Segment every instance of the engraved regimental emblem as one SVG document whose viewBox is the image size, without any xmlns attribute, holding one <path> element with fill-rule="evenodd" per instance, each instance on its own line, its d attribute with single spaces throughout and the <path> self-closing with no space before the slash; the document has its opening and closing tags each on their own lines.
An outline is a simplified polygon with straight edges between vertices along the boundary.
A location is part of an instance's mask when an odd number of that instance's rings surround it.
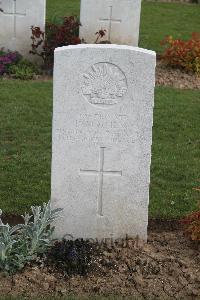
<svg viewBox="0 0 200 300">
<path fill-rule="evenodd" d="M 83 74 L 82 91 L 83 94 L 87 99 L 90 103 L 100 107 L 105 107 L 109 108 L 112 105 L 119 103 L 122 99 L 123 95 L 127 92 L 127 81 L 125 75 L 121 69 L 117 66 L 111 63 L 106 62 L 102 63 L 98 63 L 93 65 L 87 72 Z"/>
</svg>

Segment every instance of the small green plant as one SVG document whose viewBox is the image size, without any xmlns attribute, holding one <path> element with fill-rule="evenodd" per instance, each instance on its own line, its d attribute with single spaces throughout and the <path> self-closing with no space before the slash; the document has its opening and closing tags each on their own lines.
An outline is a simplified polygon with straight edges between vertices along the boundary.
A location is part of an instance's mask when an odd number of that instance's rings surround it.
<svg viewBox="0 0 200 300">
<path fill-rule="evenodd" d="M 18 63 L 10 66 L 9 69 L 9 74 L 12 75 L 13 78 L 23 80 L 28 80 L 33 79 L 33 76 L 39 74 L 40 72 L 38 67 L 29 61 L 25 59 L 21 59 Z"/>
<path fill-rule="evenodd" d="M 34 260 L 40 255 L 47 251 L 47 249 L 51 246 L 52 242 L 52 234 L 54 230 L 52 223 L 59 215 L 62 209 L 56 209 L 52 210 L 50 203 L 46 204 L 43 204 L 43 207 L 38 206 L 34 207 L 34 206 L 31 207 L 32 215 L 26 214 L 22 216 L 24 220 L 24 224 L 20 224 L 12 227 L 8 224 L 4 224 L 0 218 L 0 271 L 5 273 L 12 274 L 19 270 L 23 269 L 26 263 Z M 1 218 L 2 212 L 0 209 L 0 216 Z"/>
</svg>

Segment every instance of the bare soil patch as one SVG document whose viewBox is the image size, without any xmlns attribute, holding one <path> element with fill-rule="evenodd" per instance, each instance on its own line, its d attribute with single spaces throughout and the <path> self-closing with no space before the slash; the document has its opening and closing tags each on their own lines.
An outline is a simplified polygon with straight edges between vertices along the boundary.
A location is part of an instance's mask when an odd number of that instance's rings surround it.
<svg viewBox="0 0 200 300">
<path fill-rule="evenodd" d="M 200 77 L 191 72 L 188 73 L 180 69 L 170 67 L 165 65 L 159 60 L 157 60 L 156 77 L 156 85 L 159 86 L 168 86 L 181 89 L 200 89 Z"/>
<path fill-rule="evenodd" d="M 52 264 L 40 262 L 40 264 L 28 267 L 22 273 L 14 275 L 12 278 L 0 275 L 0 295 L 24 295 L 30 298 L 34 296 L 38 297 L 53 295 L 57 298 L 60 296 L 72 294 L 80 296 L 99 295 L 105 296 L 112 295 L 119 295 L 125 297 L 131 296 L 132 299 L 200 299 L 200 245 L 188 241 L 180 230 L 159 232 L 152 229 L 149 233 L 148 243 L 140 247 L 136 247 L 135 241 L 130 240 L 122 245 L 113 245 L 105 244 L 101 246 L 101 252 L 94 251 L 88 264 L 88 271 L 86 275 L 75 274 L 68 274 L 61 264 Z"/>
</svg>

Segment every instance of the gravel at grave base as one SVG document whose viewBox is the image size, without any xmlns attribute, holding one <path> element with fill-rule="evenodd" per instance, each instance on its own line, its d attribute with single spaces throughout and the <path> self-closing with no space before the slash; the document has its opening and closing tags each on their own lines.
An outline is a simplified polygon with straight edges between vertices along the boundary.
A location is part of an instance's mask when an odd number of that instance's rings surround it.
<svg viewBox="0 0 200 300">
<path fill-rule="evenodd" d="M 167 66 L 163 64 L 161 60 L 157 60 L 156 75 L 156 85 L 159 86 L 165 86 L 177 88 L 182 89 L 200 89 L 200 76 L 195 75 L 191 72 L 188 73 L 180 69 Z"/>
<path fill-rule="evenodd" d="M 200 243 L 194 244 L 185 238 L 181 230 L 171 232 L 166 230 L 161 232 L 153 231 L 149 232 L 148 243 L 140 248 L 135 246 L 135 241 L 129 239 L 128 247 L 118 246 L 113 247 L 104 245 L 100 256 L 94 256 L 91 263 L 92 267 L 91 271 L 85 276 L 75 275 L 65 275 L 62 271 L 57 269 L 52 266 L 36 266 L 28 267 L 20 274 L 15 275 L 11 278 L 0 275 L 0 295 L 7 295 L 17 296 L 21 295 L 28 296 L 28 298 L 35 297 L 51 296 L 55 295 L 56 299 L 60 296 L 68 295 L 70 294 L 87 297 L 92 295 L 99 296 L 118 295 L 124 297 L 134 299 L 200 299 Z"/>
</svg>

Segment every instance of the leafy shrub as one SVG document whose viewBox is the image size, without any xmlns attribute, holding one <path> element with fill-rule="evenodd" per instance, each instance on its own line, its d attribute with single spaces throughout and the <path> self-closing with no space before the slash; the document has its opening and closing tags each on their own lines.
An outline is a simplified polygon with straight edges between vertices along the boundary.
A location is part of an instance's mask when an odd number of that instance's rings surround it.
<svg viewBox="0 0 200 300">
<path fill-rule="evenodd" d="M 165 46 L 165 49 L 163 55 L 162 53 L 162 58 L 165 63 L 171 66 L 178 67 L 182 68 L 188 71 L 192 71 L 200 75 L 200 33 L 193 33 L 190 39 L 186 41 L 178 39 L 174 39 L 172 36 L 168 36 L 160 43 Z"/>
<path fill-rule="evenodd" d="M 100 39 L 104 37 L 106 33 L 106 30 L 105 29 L 101 29 L 97 32 L 96 33 L 95 35 L 97 36 L 95 42 L 96 45 L 98 43 Z"/>
<path fill-rule="evenodd" d="M 43 59 L 45 66 L 51 67 L 53 63 L 54 50 L 58 47 L 71 45 L 80 44 L 81 42 L 78 35 L 79 29 L 80 24 L 77 18 L 73 16 L 69 16 L 71 17 L 66 17 L 62 18 L 58 24 L 51 23 L 47 23 L 46 28 L 46 34 L 38 27 L 31 27 L 32 33 L 31 37 L 32 41 L 32 49 L 30 52 L 31 54 L 40 56 Z"/>
<path fill-rule="evenodd" d="M 200 211 L 195 211 L 197 212 L 194 212 L 185 217 L 182 221 L 181 219 L 181 223 L 185 224 L 187 228 L 185 232 L 193 241 L 200 241 Z"/>
<path fill-rule="evenodd" d="M 27 262 L 35 260 L 39 254 L 41 254 L 45 252 L 51 244 L 52 234 L 54 230 L 54 227 L 51 227 L 52 222 L 59 216 L 61 209 L 51 210 L 50 201 L 48 204 L 44 204 L 43 207 L 31 207 L 32 215 L 26 214 L 22 216 L 24 220 L 24 224 L 20 224 L 11 228 L 8 224 L 4 225 L 0 218 L 0 271 L 6 272 L 12 274 L 19 270 L 23 268 Z M 0 210 L 0 217 L 2 213 Z"/>
<path fill-rule="evenodd" d="M 12 52 L 10 51 L 6 52 L 2 49 L 0 49 L 0 76 L 8 72 L 9 67 L 18 62 L 21 58 L 21 56 L 16 52 Z"/>
<path fill-rule="evenodd" d="M 25 59 L 22 59 L 16 64 L 11 65 L 8 69 L 9 74 L 12 75 L 13 78 L 23 80 L 29 80 L 33 78 L 33 76 L 40 73 L 39 68 L 35 65 L 29 61 Z"/>
</svg>

